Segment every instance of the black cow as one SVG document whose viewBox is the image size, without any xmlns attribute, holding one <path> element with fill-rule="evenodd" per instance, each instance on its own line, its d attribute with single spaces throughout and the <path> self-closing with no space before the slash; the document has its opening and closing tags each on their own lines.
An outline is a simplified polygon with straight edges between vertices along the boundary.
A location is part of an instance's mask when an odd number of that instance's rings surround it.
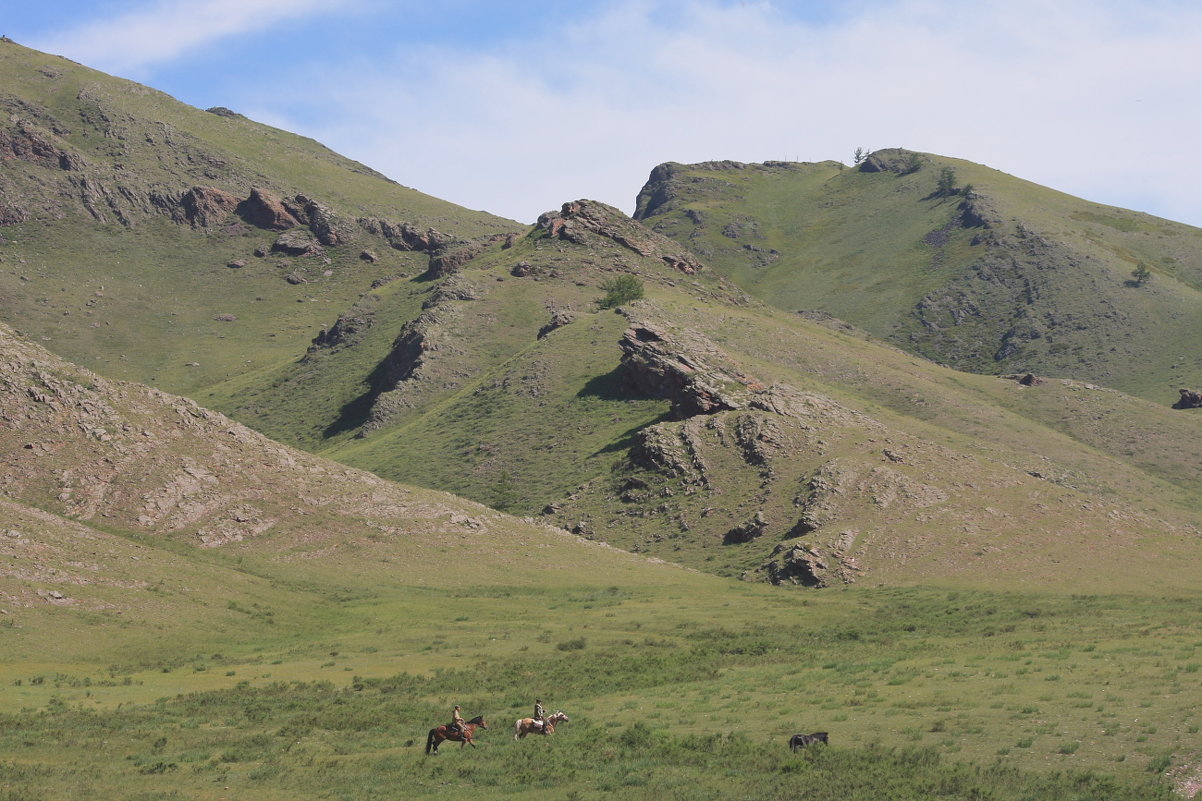
<svg viewBox="0 0 1202 801">
<path fill-rule="evenodd" d="M 828 732 L 816 732 L 811 734 L 796 734 L 791 737 L 789 741 L 789 746 L 794 753 L 800 748 L 819 743 L 828 744 Z"/>
</svg>

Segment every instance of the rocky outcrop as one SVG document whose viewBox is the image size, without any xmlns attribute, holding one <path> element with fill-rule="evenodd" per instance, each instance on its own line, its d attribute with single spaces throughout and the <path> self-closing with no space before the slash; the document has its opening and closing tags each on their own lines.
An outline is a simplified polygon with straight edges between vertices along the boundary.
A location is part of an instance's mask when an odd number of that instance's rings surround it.
<svg viewBox="0 0 1202 801">
<path fill-rule="evenodd" d="M 300 213 L 295 215 L 308 225 L 309 229 L 322 245 L 331 246 L 340 244 L 344 238 L 340 230 L 340 225 L 332 209 L 318 201 L 299 195 L 294 199 L 300 206 Z"/>
<path fill-rule="evenodd" d="M 667 399 L 671 404 L 674 416 L 681 418 L 743 408 L 747 404 L 749 391 L 760 387 L 755 381 L 731 367 L 718 366 L 718 362 L 724 359 L 713 344 L 696 333 L 673 331 L 647 319 L 633 320 L 620 343 L 623 354 L 621 362 L 624 380 L 630 392 L 647 397 Z"/>
<path fill-rule="evenodd" d="M 372 322 L 371 316 L 362 314 L 348 313 L 339 316 L 334 325 L 327 329 L 321 329 L 308 348 L 307 353 L 312 354 L 321 350 L 330 350 L 353 344 L 359 341 L 371 326 Z"/>
<path fill-rule="evenodd" d="M 456 240 L 452 237 L 441 233 L 432 228 L 428 228 L 423 231 L 408 223 L 397 223 L 377 218 L 358 218 L 357 223 L 367 233 L 384 238 L 392 248 L 402 251 L 411 251 L 428 253 L 448 245 Z"/>
<path fill-rule="evenodd" d="M 72 171 L 78 171 L 86 168 L 86 162 L 77 154 L 68 151 L 53 133 L 27 121 L 22 120 L 6 131 L 0 131 L 0 161 L 11 159 L 19 160 L 45 168 Z"/>
<path fill-rule="evenodd" d="M 868 155 L 859 165 L 859 172 L 872 173 L 888 172 L 898 174 L 905 174 L 914 172 L 925 163 L 925 159 L 918 153 L 898 148 L 890 148 L 876 151 Z"/>
<path fill-rule="evenodd" d="M 537 339 L 543 339 L 554 331 L 571 323 L 576 319 L 574 315 L 569 309 L 551 308 L 551 320 L 541 327 L 537 334 Z"/>
<path fill-rule="evenodd" d="M 723 539 L 725 545 L 746 543 L 763 536 L 768 526 L 768 522 L 765 517 L 763 511 L 757 511 L 752 519 L 727 531 Z"/>
<path fill-rule="evenodd" d="M 671 240 L 648 229 L 613 207 L 596 201 L 583 199 L 564 204 L 559 212 L 548 212 L 538 217 L 537 226 L 548 236 L 583 246 L 589 245 L 591 237 L 599 237 L 610 240 L 642 256 L 659 259 L 674 270 L 691 276 L 705 268 L 692 254 Z"/>
<path fill-rule="evenodd" d="M 701 454 L 702 446 L 701 442 L 702 432 L 699 428 L 697 420 L 689 420 L 682 424 L 654 424 L 638 431 L 630 451 L 630 457 L 633 463 L 671 478 L 683 479 L 686 484 L 705 485 L 708 480 L 708 468 Z"/>
<path fill-rule="evenodd" d="M 485 290 L 480 286 L 460 276 L 453 276 L 440 283 L 423 303 L 422 308 L 426 310 L 445 304 L 449 301 L 469 301 L 478 300 L 486 294 Z"/>
<path fill-rule="evenodd" d="M 357 436 L 362 437 L 385 426 L 400 410 L 409 407 L 404 390 L 408 382 L 420 380 L 423 367 L 430 353 L 440 348 L 439 328 L 455 314 L 453 310 L 444 306 L 437 306 L 422 312 L 416 319 L 405 324 L 393 343 L 388 355 L 373 372 L 371 378 L 370 409 Z"/>
<path fill-rule="evenodd" d="M 426 275 L 430 278 L 440 278 L 452 275 L 460 270 L 463 266 L 486 250 L 493 242 L 487 239 L 463 243 L 458 242 L 446 244 L 435 249 L 431 254 Z"/>
<path fill-rule="evenodd" d="M 239 206 L 239 200 L 232 194 L 217 188 L 196 186 L 186 191 L 172 211 L 172 217 L 178 222 L 183 222 L 199 228 L 214 227 L 228 217 Z"/>
<path fill-rule="evenodd" d="M 259 228 L 282 231 L 298 226 L 302 223 L 285 205 L 281 199 L 261 189 L 255 188 L 247 199 L 240 202 L 236 208 L 236 212 L 245 222 Z"/>
<path fill-rule="evenodd" d="M 1195 391 L 1183 388 L 1179 390 L 1180 398 L 1173 404 L 1172 408 L 1177 409 L 1183 409 L 1202 408 L 1202 392 Z"/>
<path fill-rule="evenodd" d="M 293 256 L 318 255 L 323 253 L 324 249 L 312 232 L 307 229 L 298 227 L 285 231 L 278 236 L 272 246 L 273 251 Z"/>
</svg>

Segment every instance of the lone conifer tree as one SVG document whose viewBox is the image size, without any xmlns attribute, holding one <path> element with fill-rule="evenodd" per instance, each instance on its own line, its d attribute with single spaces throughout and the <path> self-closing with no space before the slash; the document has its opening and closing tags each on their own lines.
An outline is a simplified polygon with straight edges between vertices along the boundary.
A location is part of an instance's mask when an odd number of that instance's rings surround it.
<svg viewBox="0 0 1202 801">
<path fill-rule="evenodd" d="M 948 196 L 956 193 L 956 175 L 954 170 L 950 167 L 943 167 L 940 171 L 937 184 L 937 194 L 940 196 Z"/>
</svg>

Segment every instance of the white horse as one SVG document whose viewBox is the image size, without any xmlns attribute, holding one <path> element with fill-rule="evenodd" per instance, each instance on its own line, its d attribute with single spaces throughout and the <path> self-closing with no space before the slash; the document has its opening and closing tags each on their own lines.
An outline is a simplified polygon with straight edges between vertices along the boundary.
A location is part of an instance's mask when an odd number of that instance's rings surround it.
<svg viewBox="0 0 1202 801">
<path fill-rule="evenodd" d="M 568 716 L 561 711 L 557 711 L 551 715 L 547 717 L 541 726 L 532 718 L 523 718 L 515 721 L 514 732 L 514 741 L 522 738 L 531 733 L 546 735 L 554 733 L 556 724 L 562 722 L 569 722 Z"/>
</svg>

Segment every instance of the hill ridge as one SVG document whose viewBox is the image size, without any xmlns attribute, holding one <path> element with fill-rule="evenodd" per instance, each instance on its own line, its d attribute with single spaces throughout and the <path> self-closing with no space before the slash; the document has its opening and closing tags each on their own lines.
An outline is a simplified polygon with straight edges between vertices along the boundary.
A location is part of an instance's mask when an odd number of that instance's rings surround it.
<svg viewBox="0 0 1202 801">
<path fill-rule="evenodd" d="M 1202 360 L 1167 352 L 1161 330 L 1171 330 L 1173 341 L 1194 342 L 1202 333 L 1192 322 L 1201 310 L 1202 231 L 1145 215 L 1090 203 L 961 160 L 897 149 L 869 153 L 853 170 L 833 162 L 810 164 L 710 162 L 696 165 L 669 163 L 655 167 L 639 195 L 636 217 L 654 229 L 680 241 L 749 293 L 785 309 L 817 309 L 843 318 L 910 351 L 951 366 L 984 374 L 1025 372 L 1067 376 L 1112 386 L 1149 398 L 1171 398 L 1180 385 L 1202 384 Z M 1141 264 L 1150 276 L 1137 281 L 1131 276 Z"/>
</svg>

